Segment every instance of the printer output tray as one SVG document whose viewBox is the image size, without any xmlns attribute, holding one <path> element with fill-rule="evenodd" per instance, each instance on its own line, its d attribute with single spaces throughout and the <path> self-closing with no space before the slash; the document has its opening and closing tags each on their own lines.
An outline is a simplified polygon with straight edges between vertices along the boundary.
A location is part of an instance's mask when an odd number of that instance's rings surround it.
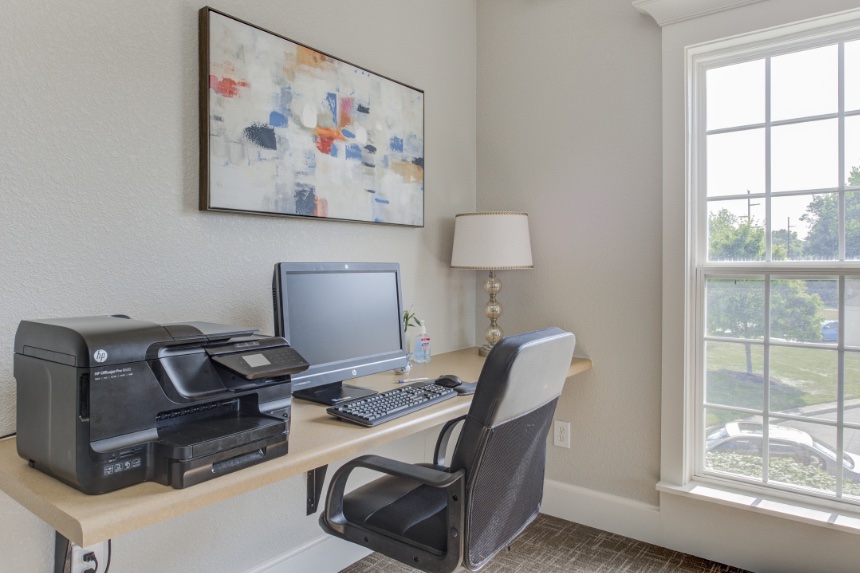
<svg viewBox="0 0 860 573">
<path fill-rule="evenodd" d="M 177 488 L 184 488 L 286 454 L 288 446 L 288 422 L 273 416 L 251 415 L 239 412 L 159 429 L 159 440 L 155 446 L 156 468 L 155 481 Z"/>
</svg>

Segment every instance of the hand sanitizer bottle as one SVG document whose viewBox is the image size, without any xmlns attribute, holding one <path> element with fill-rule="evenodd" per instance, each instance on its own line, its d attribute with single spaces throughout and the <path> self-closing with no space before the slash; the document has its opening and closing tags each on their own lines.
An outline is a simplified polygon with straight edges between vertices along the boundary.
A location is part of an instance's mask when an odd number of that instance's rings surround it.
<svg viewBox="0 0 860 573">
<path fill-rule="evenodd" d="M 431 360 L 430 338 L 426 331 L 425 321 L 419 321 L 419 333 L 415 338 L 413 346 L 413 360 L 417 363 L 429 363 Z"/>
</svg>

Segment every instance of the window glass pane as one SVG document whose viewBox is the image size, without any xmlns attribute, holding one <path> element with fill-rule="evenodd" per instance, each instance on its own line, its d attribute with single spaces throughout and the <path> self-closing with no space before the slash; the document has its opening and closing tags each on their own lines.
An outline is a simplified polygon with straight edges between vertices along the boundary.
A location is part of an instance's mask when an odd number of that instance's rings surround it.
<svg viewBox="0 0 860 573">
<path fill-rule="evenodd" d="M 771 61 L 771 119 L 775 121 L 787 119 L 833 113 L 838 110 L 838 45 L 832 45 L 773 57 Z"/>
<path fill-rule="evenodd" d="M 844 73 L 845 89 L 845 107 L 847 111 L 860 109 L 860 74 L 854 73 Z M 844 63 L 846 70 L 855 70 L 860 69 L 860 41 L 846 42 L 844 53 L 845 58 Z"/>
<path fill-rule="evenodd" d="M 709 135 L 707 139 L 707 193 L 709 197 L 744 194 L 748 192 L 755 194 L 765 192 L 765 129 L 753 129 L 743 131 Z"/>
<path fill-rule="evenodd" d="M 845 379 L 844 382 L 844 398 L 846 402 L 845 415 L 845 421 L 853 423 L 860 424 L 860 402 L 856 403 L 860 397 L 860 353 L 854 352 L 846 352 L 844 358 Z M 860 452 L 860 446 L 857 451 Z"/>
<path fill-rule="evenodd" d="M 706 470 L 727 473 L 761 482 L 762 477 L 762 449 L 761 418 L 740 413 L 711 408 L 706 408 L 706 421 L 704 466 Z"/>
<path fill-rule="evenodd" d="M 838 254 L 838 195 L 832 194 L 829 203 L 824 195 L 797 195 L 773 197 L 771 204 L 772 260 L 835 260 Z"/>
<path fill-rule="evenodd" d="M 847 186 L 860 187 L 860 116 L 845 117 L 845 165 L 846 173 L 845 177 Z"/>
<path fill-rule="evenodd" d="M 706 333 L 710 336 L 721 336 L 746 339 L 762 339 L 764 335 L 765 314 L 764 309 L 764 281 L 760 279 L 735 280 L 731 279 L 706 279 Z"/>
<path fill-rule="evenodd" d="M 739 64 L 710 69 L 706 73 L 706 88 L 707 130 L 761 123 L 765 122 L 765 60 L 761 59 Z"/>
<path fill-rule="evenodd" d="M 770 340 L 798 342 L 822 342 L 821 328 L 824 319 L 822 295 L 834 303 L 838 303 L 838 282 L 832 279 L 804 279 L 786 279 L 772 280 L 770 296 L 771 318 Z"/>
<path fill-rule="evenodd" d="M 762 344 L 719 342 L 708 341 L 706 345 L 706 373 L 705 400 L 707 403 L 761 410 L 764 406 L 763 373 L 763 348 Z"/>
<path fill-rule="evenodd" d="M 845 282 L 846 287 L 845 298 L 845 345 L 848 346 L 860 347 L 860 279 L 854 278 L 847 278 Z"/>
<path fill-rule="evenodd" d="M 846 211 L 845 215 L 846 233 L 846 259 L 851 260 L 860 260 L 860 192 L 855 191 L 851 192 L 845 192 L 845 204 Z"/>
<path fill-rule="evenodd" d="M 845 428 L 843 432 L 843 445 L 844 449 L 843 460 L 843 495 L 855 501 L 860 501 L 860 430 L 849 428 Z M 860 423 L 860 409 L 856 408 L 846 409 L 846 421 L 854 423 Z"/>
<path fill-rule="evenodd" d="M 765 259 L 766 245 L 764 223 L 764 198 L 752 198 L 743 200 L 709 201 L 708 226 L 708 258 L 712 261 L 759 261 Z"/>
<path fill-rule="evenodd" d="M 836 420 L 837 398 L 837 351 L 831 350 L 777 346 L 770 347 L 770 402 L 772 411 L 828 420 Z"/>
<path fill-rule="evenodd" d="M 772 419 L 769 428 L 769 482 L 784 484 L 802 488 L 835 494 L 836 476 L 842 469 L 836 451 L 836 428 L 819 424 L 784 420 Z"/>
<path fill-rule="evenodd" d="M 778 126 L 772 127 L 772 137 L 771 174 L 773 191 L 810 190 L 828 188 L 836 188 L 838 184 L 838 123 L 836 119 Z"/>
</svg>

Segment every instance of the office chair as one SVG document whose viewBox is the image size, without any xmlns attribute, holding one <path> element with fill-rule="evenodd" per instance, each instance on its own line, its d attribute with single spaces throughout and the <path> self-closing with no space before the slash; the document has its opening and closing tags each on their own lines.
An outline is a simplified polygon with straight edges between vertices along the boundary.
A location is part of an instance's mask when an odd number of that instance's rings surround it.
<svg viewBox="0 0 860 573">
<path fill-rule="evenodd" d="M 344 465 L 332 477 L 320 523 L 327 533 L 372 549 L 424 572 L 453 572 L 461 563 L 472 572 L 482 568 L 536 517 L 542 500 L 547 436 L 557 402 L 569 368 L 575 344 L 575 336 L 556 327 L 501 339 L 486 359 L 468 415 L 445 423 L 436 445 L 433 464 L 409 464 L 373 455 L 360 456 Z M 344 495 L 348 474 L 360 467 L 388 474 Z M 445 454 L 449 437 L 460 422 L 464 423 L 449 467 L 445 467 Z"/>
</svg>

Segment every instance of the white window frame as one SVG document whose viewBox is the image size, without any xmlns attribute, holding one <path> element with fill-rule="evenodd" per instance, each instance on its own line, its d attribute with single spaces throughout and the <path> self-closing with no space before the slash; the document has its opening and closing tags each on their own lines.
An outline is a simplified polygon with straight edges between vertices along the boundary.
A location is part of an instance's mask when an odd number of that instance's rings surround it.
<svg viewBox="0 0 860 573">
<path fill-rule="evenodd" d="M 688 481 L 768 495 L 775 495 L 806 504 L 812 502 L 830 508 L 858 510 L 858 502 L 840 500 L 842 481 L 837 477 L 836 498 L 822 496 L 797 488 L 761 484 L 706 472 L 704 468 L 705 414 L 704 386 L 705 368 L 704 352 L 706 337 L 704 319 L 705 277 L 755 277 L 792 278 L 802 275 L 838 277 L 840 309 L 839 367 L 841 372 L 844 346 L 844 276 L 860 277 L 860 261 L 844 261 L 844 209 L 840 208 L 839 261 L 765 261 L 744 263 L 707 261 L 707 210 L 705 169 L 706 161 L 706 137 L 704 80 L 706 69 L 840 42 L 860 39 L 860 20 L 801 27 L 796 30 L 769 31 L 686 48 L 687 80 L 687 198 L 688 260 L 685 293 L 686 350 L 685 381 L 687 395 L 685 421 L 686 476 Z M 839 184 L 840 204 L 844 205 L 846 166 L 844 162 L 844 106 L 842 90 L 844 67 L 840 65 L 839 113 L 813 117 L 817 119 L 836 117 L 839 123 Z M 769 202 L 768 206 L 766 238 L 769 260 L 771 241 Z M 766 480 L 768 448 L 764 448 L 763 476 Z M 842 424 L 842 397 L 840 392 L 839 412 L 835 424 Z M 766 113 L 765 124 L 769 127 L 784 122 L 770 122 L 770 114 Z M 841 433 L 836 452 L 842 455 Z M 768 365 L 765 359 L 764 378 L 768 380 Z M 768 183 L 764 193 L 770 197 L 771 189 Z M 767 423 L 763 439 L 767 442 Z M 766 94 L 766 106 L 771 105 Z M 764 413 L 769 413 L 765 402 Z"/>
</svg>

